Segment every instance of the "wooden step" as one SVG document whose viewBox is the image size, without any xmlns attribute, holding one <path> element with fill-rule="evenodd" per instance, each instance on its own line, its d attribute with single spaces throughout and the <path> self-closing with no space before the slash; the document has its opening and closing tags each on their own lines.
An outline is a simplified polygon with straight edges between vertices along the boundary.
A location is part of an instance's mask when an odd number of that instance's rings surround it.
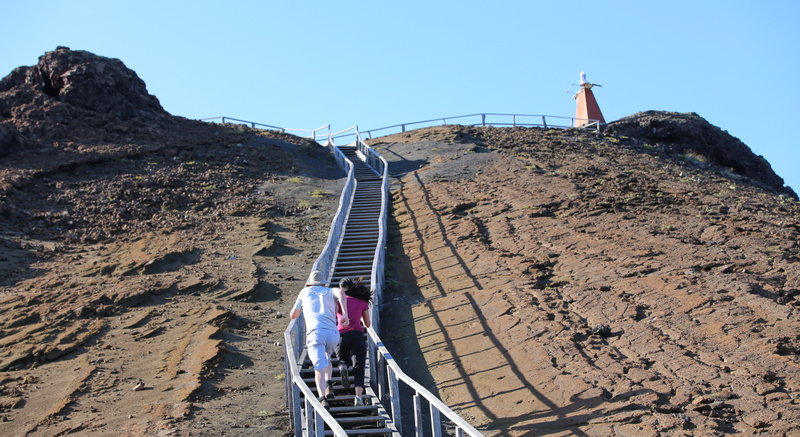
<svg viewBox="0 0 800 437">
<path fill-rule="evenodd" d="M 389 428 L 385 428 L 363 429 L 349 430 L 345 430 L 346 435 L 391 435 L 393 431 Z M 325 436 L 330 436 L 334 435 L 333 431 L 327 430 L 324 433 Z"/>
</svg>

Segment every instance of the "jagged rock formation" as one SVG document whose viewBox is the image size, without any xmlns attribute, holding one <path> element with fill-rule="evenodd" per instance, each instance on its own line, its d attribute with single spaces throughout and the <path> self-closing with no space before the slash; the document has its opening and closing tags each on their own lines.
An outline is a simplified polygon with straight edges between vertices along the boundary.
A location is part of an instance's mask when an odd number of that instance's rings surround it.
<svg viewBox="0 0 800 437">
<path fill-rule="evenodd" d="M 85 51 L 60 47 L 42 55 L 36 65 L 18 67 L 0 81 L 0 157 L 22 146 L 29 148 L 39 148 L 53 141 L 63 141 L 75 139 L 97 143 L 108 140 L 110 136 L 152 132 L 178 121 L 164 110 L 156 97 L 148 94 L 145 84 L 134 71 L 128 68 L 118 59 L 107 58 Z"/>
<path fill-rule="evenodd" d="M 768 162 L 761 156 L 755 155 L 747 145 L 720 128 L 711 124 L 696 113 L 680 113 L 660 111 L 646 111 L 634 114 L 608 124 L 605 129 L 606 133 L 619 136 L 629 136 L 651 145 L 662 152 L 675 155 L 690 154 L 708 159 L 707 163 L 694 159 L 699 164 L 711 164 L 748 178 L 780 193 L 784 193 L 797 199 L 797 194 L 790 188 L 784 185 L 783 179 L 774 172 Z"/>
</svg>

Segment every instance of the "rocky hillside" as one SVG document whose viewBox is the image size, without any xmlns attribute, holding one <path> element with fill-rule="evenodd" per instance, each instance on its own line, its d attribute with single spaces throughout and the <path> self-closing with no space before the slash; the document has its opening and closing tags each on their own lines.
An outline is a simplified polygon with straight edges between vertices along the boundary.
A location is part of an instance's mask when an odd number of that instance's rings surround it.
<svg viewBox="0 0 800 437">
<path fill-rule="evenodd" d="M 393 236 L 390 242 L 389 309 L 383 313 L 390 333 L 385 339 L 416 375 L 488 435 L 794 435 L 799 431 L 800 347 L 800 205 L 757 156 L 720 144 L 726 139 L 696 116 L 650 113 L 612 124 L 607 133 L 517 128 L 434 127 L 372 140 L 388 159 L 395 175 Z M 686 122 L 713 133 L 693 140 Z M 658 128 L 629 127 L 644 124 L 647 116 Z"/>
<path fill-rule="evenodd" d="M 288 426 L 282 398 L 282 314 L 324 242 L 342 176 L 325 150 L 309 140 L 273 132 L 202 123 L 166 114 L 138 76 L 120 61 L 60 47 L 42 56 L 36 66 L 18 68 L 0 82 L 0 325 L 0 422 L 3 435 L 182 435 L 235 435 L 235 429 L 281 432 Z M 231 403 L 241 406 L 234 410 L 222 407 Z"/>
<path fill-rule="evenodd" d="M 372 140 L 389 160 L 395 178 L 388 279 L 387 337 L 403 364 L 489 435 L 795 435 L 800 418 L 798 407 L 800 332 L 797 317 L 800 295 L 800 209 L 793 191 L 742 143 L 694 114 L 646 112 L 610 124 L 604 132 L 512 128 L 434 127 Z M 325 239 L 343 177 L 325 150 L 309 140 L 272 132 L 202 123 L 167 114 L 139 77 L 120 61 L 59 46 L 30 67 L 20 67 L 0 81 L 0 424 L 3 435 L 282 435 L 288 431 L 288 416 L 283 404 L 283 337 L 285 314 Z"/>
<path fill-rule="evenodd" d="M 784 185 L 783 179 L 774 173 L 769 163 L 761 156 L 756 155 L 742 142 L 721 129 L 711 124 L 695 113 L 677 113 L 658 111 L 646 111 L 626 117 L 608 124 L 604 130 L 607 134 L 617 137 L 631 137 L 641 145 L 649 145 L 649 149 L 664 155 L 681 157 L 702 168 L 710 169 L 734 179 L 747 178 L 750 182 L 779 193 L 787 194 L 798 200 L 797 194 L 790 188 Z"/>
</svg>

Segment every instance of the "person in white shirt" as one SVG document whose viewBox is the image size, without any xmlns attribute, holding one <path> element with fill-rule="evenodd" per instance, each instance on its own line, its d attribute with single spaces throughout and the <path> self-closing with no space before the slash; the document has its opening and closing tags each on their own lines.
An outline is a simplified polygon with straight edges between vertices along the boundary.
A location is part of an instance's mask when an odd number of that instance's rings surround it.
<svg viewBox="0 0 800 437">
<path fill-rule="evenodd" d="M 328 400 L 334 397 L 331 378 L 333 368 L 330 356 L 341 339 L 337 327 L 337 302 L 345 302 L 344 295 L 341 289 L 328 287 L 319 271 L 312 271 L 304 287 L 300 292 L 290 314 L 291 319 L 295 319 L 304 313 L 306 336 L 306 347 L 315 371 L 315 382 L 320 397 L 320 401 L 325 408 L 329 408 Z M 346 310 L 347 305 L 340 305 L 343 309 L 342 322 L 344 326 L 349 325 L 349 319 Z"/>
</svg>

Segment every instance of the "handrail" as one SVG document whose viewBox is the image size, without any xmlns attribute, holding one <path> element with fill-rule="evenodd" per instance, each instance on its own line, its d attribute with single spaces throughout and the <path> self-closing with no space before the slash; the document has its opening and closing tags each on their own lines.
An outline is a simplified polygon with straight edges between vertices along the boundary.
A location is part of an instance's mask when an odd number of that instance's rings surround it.
<svg viewBox="0 0 800 437">
<path fill-rule="evenodd" d="M 468 423 L 428 390 L 405 373 L 396 362 L 388 350 L 383 343 L 376 331 L 372 328 L 368 328 L 367 332 L 370 339 L 370 348 L 377 351 L 385 364 L 391 370 L 391 374 L 389 384 L 393 386 L 392 376 L 398 381 L 402 381 L 415 391 L 416 396 L 421 396 L 426 399 L 429 403 L 431 410 L 436 409 L 447 418 L 462 431 L 473 437 L 483 437 L 483 434 Z M 432 423 L 433 427 L 437 424 Z"/>
<path fill-rule="evenodd" d="M 310 389 L 303 380 L 299 372 L 298 359 L 302 354 L 305 336 L 304 318 L 301 312 L 300 318 L 291 321 L 284 332 L 284 343 L 286 357 L 285 364 L 286 386 L 286 398 L 296 437 L 301 436 L 304 426 L 309 435 L 321 436 L 324 431 L 323 423 L 328 425 L 336 437 L 346 437 L 346 433 L 331 414 L 323 408 Z M 352 199 L 355 183 L 355 177 L 352 163 L 330 141 L 328 145 L 341 168 L 347 168 L 347 181 L 342 190 L 338 207 L 333 219 L 327 241 L 321 253 L 313 265 L 312 270 L 319 270 L 328 281 L 332 274 L 331 265 L 343 233 L 343 229 Z M 305 403 L 305 425 L 302 419 L 300 405 L 300 391 L 303 395 Z"/>
<path fill-rule="evenodd" d="M 382 131 L 391 129 L 400 128 L 400 132 L 406 132 L 406 127 L 422 124 L 437 122 L 438 123 L 433 125 L 448 125 L 448 121 L 476 117 L 480 117 L 480 122 L 466 124 L 473 126 L 495 126 L 561 128 L 571 128 L 575 127 L 583 129 L 592 128 L 600 130 L 600 120 L 559 116 L 535 114 L 495 113 L 476 113 L 456 116 L 442 117 L 419 121 L 403 123 L 362 131 L 370 140 L 375 132 Z M 541 120 L 541 122 L 531 123 L 518 122 L 516 117 L 534 117 Z M 489 116 L 494 117 L 510 117 L 510 121 L 503 122 L 497 121 L 486 121 Z M 563 120 L 569 120 L 569 125 L 549 122 L 548 124 L 548 119 Z M 587 124 L 580 126 L 576 126 L 577 122 L 587 122 Z M 345 136 L 353 135 L 352 133 Z"/>
<path fill-rule="evenodd" d="M 287 128 L 256 122 L 225 116 L 220 116 L 216 117 L 212 117 L 197 119 L 200 121 L 207 121 L 220 120 L 223 125 L 227 121 L 234 121 L 239 123 L 248 124 L 253 128 L 257 128 L 257 126 L 265 127 L 269 130 L 276 130 L 282 133 L 289 132 L 297 132 L 310 133 L 309 137 L 317 141 L 317 132 L 327 129 L 330 133 L 330 124 L 324 125 L 314 129 Z"/>
<path fill-rule="evenodd" d="M 381 324 L 380 316 L 383 300 L 384 268 L 387 234 L 387 221 L 389 204 L 388 163 L 379 153 L 362 141 L 358 126 L 350 128 L 355 132 L 357 149 L 365 158 L 366 163 L 382 176 L 381 207 L 381 219 L 379 223 L 379 236 L 372 267 L 371 285 L 373 293 L 373 303 L 371 310 L 372 327 L 367 330 L 370 340 L 368 344 L 368 353 L 371 365 L 370 376 L 370 384 L 382 404 L 390 404 L 395 425 L 402 435 L 422 435 L 424 426 L 423 424 L 422 399 L 429 403 L 429 425 L 433 436 L 441 437 L 441 415 L 447 417 L 457 428 L 457 436 L 464 432 L 471 437 L 479 437 L 483 435 L 447 406 L 433 394 L 401 370 L 381 340 L 379 334 Z M 413 399 L 414 409 L 414 433 L 403 433 L 403 428 L 399 382 L 404 383 L 414 391 Z M 388 394 L 384 383 L 384 379 L 388 386 Z"/>
<path fill-rule="evenodd" d="M 204 121 L 222 120 L 220 122 L 233 121 L 240 123 L 248 124 L 253 128 L 262 127 L 272 130 L 276 130 L 282 133 L 289 132 L 309 133 L 308 137 L 316 141 L 327 140 L 326 145 L 332 145 L 335 138 L 356 137 L 356 143 L 363 138 L 358 133 L 364 133 L 368 139 L 373 139 L 373 133 L 392 129 L 399 128 L 401 133 L 406 131 L 407 127 L 423 124 L 437 122 L 432 125 L 449 125 L 448 121 L 476 117 L 480 117 L 480 122 L 464 124 L 468 126 L 497 126 L 557 128 L 561 129 L 572 128 L 600 130 L 602 122 L 599 120 L 560 116 L 533 114 L 499 113 L 475 113 L 471 114 L 435 118 L 426 120 L 402 123 L 363 131 L 359 132 L 357 125 L 342 130 L 338 132 L 331 132 L 330 123 L 315 129 L 284 128 L 277 126 L 225 116 L 202 118 L 197 120 Z M 533 123 L 517 122 L 517 117 L 534 117 L 542 121 Z M 510 121 L 487 121 L 487 117 L 510 117 Z M 548 123 L 548 119 L 562 120 L 569 120 L 569 124 Z M 318 132 L 327 130 L 327 136 L 318 137 Z M 579 126 L 578 122 L 586 122 Z"/>
<path fill-rule="evenodd" d="M 288 375 L 287 382 L 291 385 L 290 389 L 293 395 L 292 403 L 296 402 L 299 403 L 299 395 L 298 391 L 302 392 L 304 396 L 307 428 L 310 433 L 312 428 L 315 430 L 314 435 L 322 435 L 325 427 L 318 423 L 320 419 L 331 428 L 335 437 L 347 437 L 347 433 L 336 420 L 322 405 L 304 381 L 299 372 L 299 368 L 297 358 L 294 353 L 287 353 L 287 358 L 285 361 L 285 367 Z M 303 329 L 296 319 L 290 321 L 289 325 L 284 333 L 284 341 L 287 348 L 293 344 L 292 337 L 295 333 L 295 329 Z M 297 414 L 298 409 L 290 408 L 295 424 L 295 435 L 299 437 L 302 427 L 300 418 Z"/>
<path fill-rule="evenodd" d="M 332 275 L 331 265 L 335 258 L 339 243 L 343 235 L 344 228 L 352 201 L 352 193 L 354 192 L 356 183 L 354 174 L 353 165 L 344 155 L 339 149 L 331 145 L 331 151 L 334 155 L 336 161 L 340 166 L 340 168 L 347 168 L 347 181 L 343 187 L 338 208 L 332 220 L 329 234 L 325 245 L 321 253 L 312 266 L 312 270 L 320 271 L 328 282 Z"/>
</svg>

